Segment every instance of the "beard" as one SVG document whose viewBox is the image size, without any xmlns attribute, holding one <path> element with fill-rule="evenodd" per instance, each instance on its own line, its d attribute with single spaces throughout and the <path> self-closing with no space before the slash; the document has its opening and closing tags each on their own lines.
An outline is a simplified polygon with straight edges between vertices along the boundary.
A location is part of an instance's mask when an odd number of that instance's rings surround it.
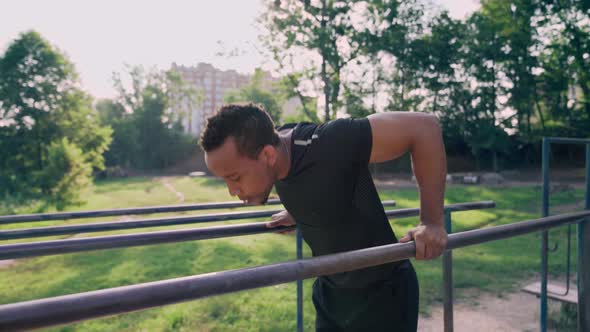
<svg viewBox="0 0 590 332">
<path fill-rule="evenodd" d="M 269 198 L 270 194 L 271 191 L 269 189 L 269 191 L 265 193 L 260 203 L 261 204 L 266 204 Z"/>
<path fill-rule="evenodd" d="M 270 189 L 261 195 L 259 196 L 254 197 L 245 201 L 246 205 L 262 205 L 266 204 L 269 198 L 272 188 L 271 186 L 271 189 Z"/>
</svg>

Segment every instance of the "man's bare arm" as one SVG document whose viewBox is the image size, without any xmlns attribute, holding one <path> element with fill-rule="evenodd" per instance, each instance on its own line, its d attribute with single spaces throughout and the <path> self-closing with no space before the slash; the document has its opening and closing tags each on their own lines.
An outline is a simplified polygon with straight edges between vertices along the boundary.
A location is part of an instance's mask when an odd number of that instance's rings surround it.
<svg viewBox="0 0 590 332">
<path fill-rule="evenodd" d="M 441 128 L 435 116 L 424 113 L 402 112 L 390 112 L 375 114 L 368 117 L 371 125 L 373 142 L 370 160 L 371 163 L 382 162 L 396 158 L 407 152 L 411 153 L 412 165 L 419 187 L 421 212 L 420 216 L 421 224 L 406 235 L 399 242 L 406 242 L 414 239 L 416 243 L 416 259 L 430 259 L 438 257 L 445 248 L 447 238 L 443 223 L 443 212 L 446 171 L 446 160 Z"/>
</svg>

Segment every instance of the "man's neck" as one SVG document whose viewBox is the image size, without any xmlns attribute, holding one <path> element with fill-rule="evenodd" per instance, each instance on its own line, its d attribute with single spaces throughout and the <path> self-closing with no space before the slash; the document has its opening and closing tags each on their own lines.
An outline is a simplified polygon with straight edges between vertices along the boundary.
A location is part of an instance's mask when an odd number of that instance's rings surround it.
<svg viewBox="0 0 590 332">
<path fill-rule="evenodd" d="M 278 169 L 277 172 L 278 176 L 277 179 L 282 180 L 288 176 L 289 174 L 291 163 L 291 148 L 290 146 L 292 130 L 287 131 L 279 134 L 280 142 L 278 149 L 278 154 L 279 156 L 277 165 Z"/>
</svg>

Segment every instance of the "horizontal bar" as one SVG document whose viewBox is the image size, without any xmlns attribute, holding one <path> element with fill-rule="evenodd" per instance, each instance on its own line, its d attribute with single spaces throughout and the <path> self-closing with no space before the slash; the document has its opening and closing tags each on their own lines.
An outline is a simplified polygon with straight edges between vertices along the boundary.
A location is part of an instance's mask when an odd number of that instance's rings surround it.
<svg viewBox="0 0 590 332">
<path fill-rule="evenodd" d="M 590 139 L 576 138 L 555 137 L 547 137 L 545 138 L 548 142 L 552 143 L 561 144 L 590 144 Z"/>
<path fill-rule="evenodd" d="M 0 251 L 0 260 L 40 256 L 61 254 L 95 250 L 158 244 L 196 240 L 201 240 L 225 237 L 257 234 L 261 233 L 274 232 L 295 229 L 295 227 L 268 228 L 265 223 L 261 222 L 236 225 L 229 225 L 188 229 L 142 233 L 116 235 L 85 238 L 60 240 L 2 245 Z"/>
<path fill-rule="evenodd" d="M 223 213 L 193 216 L 172 217 L 149 219 L 95 223 L 89 223 L 73 225 L 40 227 L 0 231 L 0 240 L 40 237 L 58 235 L 86 233 L 130 229 L 187 224 L 233 220 L 267 217 L 284 210 L 271 210 L 249 211 Z M 395 206 L 395 200 L 382 201 L 383 206 Z"/>
<path fill-rule="evenodd" d="M 88 251 L 93 250 L 117 248 L 126 247 L 195 240 L 199 240 L 222 237 L 255 234 L 256 232 L 242 232 L 241 225 L 231 225 L 227 226 L 152 232 L 129 234 L 58 240 L 0 245 L 0 260 L 31 257 Z M 449 210 L 458 211 L 467 210 L 470 205 L 472 209 L 492 206 L 494 202 L 475 202 L 450 205 L 445 208 Z M 406 217 L 419 215 L 419 209 L 414 209 L 387 210 L 386 215 L 390 217 Z M 254 223 L 261 226 L 265 223 Z"/>
<path fill-rule="evenodd" d="M 4 305 L 0 305 L 0 330 L 20 330 L 44 327 L 144 309 L 217 295 L 291 282 L 298 280 L 350 271 L 414 257 L 415 253 L 415 242 L 408 242 L 363 249 L 305 259 L 260 266 L 158 281 L 68 295 Z M 467 246 L 516 236 L 576 222 L 582 218 L 590 216 L 590 211 L 580 212 L 548 217 L 482 229 L 451 234 L 448 238 L 447 249 L 455 249 Z"/>
<path fill-rule="evenodd" d="M 173 217 L 153 219 L 147 219 L 117 222 L 92 223 L 76 225 L 41 227 L 0 231 L 0 240 L 40 237 L 46 236 L 72 234 L 99 232 L 141 228 L 163 226 L 179 225 L 186 224 L 223 221 L 264 217 L 269 217 L 283 210 L 262 210 L 260 211 L 251 211 L 223 213 L 193 216 Z"/>
<path fill-rule="evenodd" d="M 26 222 L 70 219 L 81 218 L 89 218 L 126 215 L 160 213 L 174 212 L 191 211 L 213 209 L 237 208 L 249 206 L 240 201 L 233 201 L 229 202 L 219 202 L 175 205 L 163 206 L 139 207 L 102 210 L 65 212 L 15 215 L 10 215 L 0 216 L 0 224 L 19 223 Z M 280 200 L 276 199 L 271 199 L 265 204 L 270 205 L 276 205 L 281 204 Z"/>
</svg>

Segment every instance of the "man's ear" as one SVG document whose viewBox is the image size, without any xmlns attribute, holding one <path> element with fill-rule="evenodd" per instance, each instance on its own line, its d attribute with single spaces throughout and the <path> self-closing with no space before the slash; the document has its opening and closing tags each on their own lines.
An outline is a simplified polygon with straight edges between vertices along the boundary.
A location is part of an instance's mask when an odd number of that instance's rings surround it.
<svg viewBox="0 0 590 332">
<path fill-rule="evenodd" d="M 271 145 L 265 145 L 261 151 L 259 155 L 259 158 L 266 164 L 270 166 L 272 166 L 276 163 L 277 157 L 277 150 Z"/>
</svg>

